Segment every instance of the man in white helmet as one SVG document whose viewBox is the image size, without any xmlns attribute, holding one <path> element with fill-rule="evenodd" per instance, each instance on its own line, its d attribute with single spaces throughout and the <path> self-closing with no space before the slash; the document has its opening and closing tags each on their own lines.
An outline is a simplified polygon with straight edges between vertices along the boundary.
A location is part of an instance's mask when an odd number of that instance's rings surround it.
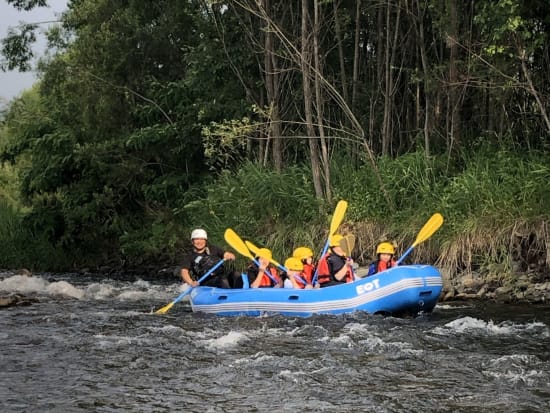
<svg viewBox="0 0 550 413">
<path fill-rule="evenodd" d="M 185 256 L 180 271 L 183 281 L 193 287 L 199 286 L 199 284 L 197 280 L 222 259 L 229 260 L 235 260 L 234 254 L 230 252 L 225 252 L 219 247 L 212 245 L 208 245 L 207 234 L 204 229 L 196 229 L 191 232 L 192 251 Z M 224 269 L 222 265 L 204 281 L 201 285 L 222 288 L 230 288 Z"/>
</svg>

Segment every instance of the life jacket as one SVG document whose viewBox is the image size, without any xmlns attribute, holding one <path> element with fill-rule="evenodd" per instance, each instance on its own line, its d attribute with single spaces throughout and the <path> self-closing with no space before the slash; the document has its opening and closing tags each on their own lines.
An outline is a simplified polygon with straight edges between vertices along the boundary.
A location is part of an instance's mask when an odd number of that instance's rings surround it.
<svg viewBox="0 0 550 413">
<path fill-rule="evenodd" d="M 214 255 L 210 248 L 206 247 L 202 253 L 193 252 L 192 265 L 191 263 L 190 274 L 192 279 L 196 280 L 201 277 L 211 268 L 218 263 L 220 259 L 218 256 Z M 219 275 L 223 274 L 223 268 L 218 268 L 213 275 Z"/>
<path fill-rule="evenodd" d="M 304 263 L 304 267 L 301 275 L 302 277 L 306 282 L 310 284 L 312 283 L 312 279 L 315 271 L 315 266 L 311 264 Z"/>
<path fill-rule="evenodd" d="M 340 283 L 346 283 L 353 282 L 354 280 L 353 272 L 351 267 L 347 267 L 346 273 L 345 277 L 341 280 L 337 280 L 331 272 L 328 260 L 331 254 L 327 254 L 319 261 L 318 268 L 318 281 L 321 285 L 325 284 L 329 282 Z"/>
<path fill-rule="evenodd" d="M 381 260 L 377 260 L 370 264 L 368 274 L 368 276 L 376 274 L 396 266 L 397 264 L 395 260 L 394 259 L 390 259 L 387 263 Z"/>
<path fill-rule="evenodd" d="M 264 273 L 260 282 L 259 287 L 260 288 L 266 288 L 273 287 L 280 283 L 280 278 L 275 269 L 270 266 L 266 270 L 271 276 L 271 277 L 264 272 Z M 273 281 L 273 280 L 273 279 L 277 281 Z"/>
<path fill-rule="evenodd" d="M 311 284 L 311 278 L 313 274 L 313 272 L 310 273 L 309 278 L 303 271 L 298 274 L 298 277 L 294 277 L 294 279 L 300 289 L 305 289 L 306 285 Z M 288 277 L 291 278 L 290 274 Z M 305 281 L 305 283 L 303 282 L 301 281 Z M 305 266 L 304 269 L 305 271 Z"/>
<path fill-rule="evenodd" d="M 322 285 L 331 281 L 330 271 L 327 259 L 329 255 L 327 252 L 319 261 L 317 267 L 317 281 Z"/>
</svg>

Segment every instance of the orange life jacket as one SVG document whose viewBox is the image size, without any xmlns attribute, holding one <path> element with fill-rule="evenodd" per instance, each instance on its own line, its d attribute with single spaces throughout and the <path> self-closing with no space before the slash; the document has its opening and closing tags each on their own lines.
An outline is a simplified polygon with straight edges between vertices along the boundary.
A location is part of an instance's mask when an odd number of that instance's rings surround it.
<svg viewBox="0 0 550 413">
<path fill-rule="evenodd" d="M 275 285 L 279 284 L 281 280 L 275 269 L 271 267 L 268 267 L 262 276 L 262 278 L 259 285 L 259 288 L 274 287 Z M 269 271 L 270 276 L 265 273 Z M 275 283 L 273 279 L 277 281 Z"/>
<path fill-rule="evenodd" d="M 306 282 L 310 284 L 312 283 L 312 279 L 315 271 L 315 267 L 314 265 L 305 263 L 304 266 L 301 276 Z"/>
<path fill-rule="evenodd" d="M 377 272 L 381 272 L 388 269 L 396 266 L 396 261 L 392 259 L 387 262 L 385 262 L 381 260 L 379 260 L 378 265 Z"/>
<path fill-rule="evenodd" d="M 396 261 L 394 259 L 390 259 L 387 263 L 381 260 L 378 260 L 372 263 L 369 267 L 369 271 L 367 275 L 368 276 L 384 271 L 397 265 Z"/>
<path fill-rule="evenodd" d="M 319 260 L 317 268 L 318 280 L 319 284 L 324 284 L 330 282 L 331 279 L 330 274 L 330 270 L 328 265 L 327 258 L 329 254 L 327 253 Z"/>
<path fill-rule="evenodd" d="M 303 289 L 309 284 L 311 284 L 311 279 L 313 275 L 313 271 L 311 271 L 309 277 L 306 275 L 304 271 L 303 271 L 298 274 L 298 277 L 293 277 L 293 278 L 296 282 L 298 288 Z M 304 281 L 306 282 L 304 284 L 303 280 Z M 305 266 L 304 269 L 305 271 Z"/>
</svg>

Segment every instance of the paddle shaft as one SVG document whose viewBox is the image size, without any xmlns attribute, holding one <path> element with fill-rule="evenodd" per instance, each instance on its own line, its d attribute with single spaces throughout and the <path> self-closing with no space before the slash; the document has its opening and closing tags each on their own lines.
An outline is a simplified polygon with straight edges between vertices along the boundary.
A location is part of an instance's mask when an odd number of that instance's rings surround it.
<svg viewBox="0 0 550 413">
<path fill-rule="evenodd" d="M 195 287 L 189 287 L 186 291 L 182 292 L 179 296 L 166 306 L 156 311 L 156 313 L 160 313 L 164 314 L 166 312 L 174 305 L 180 301 L 192 291 Z M 224 263 L 225 259 L 222 259 L 206 272 L 203 276 L 199 278 L 198 282 L 199 284 L 207 278 Z"/>
<path fill-rule="evenodd" d="M 396 261 L 396 265 L 400 265 L 401 262 L 411 253 L 415 246 L 413 245 L 411 245 L 400 258 Z"/>
</svg>

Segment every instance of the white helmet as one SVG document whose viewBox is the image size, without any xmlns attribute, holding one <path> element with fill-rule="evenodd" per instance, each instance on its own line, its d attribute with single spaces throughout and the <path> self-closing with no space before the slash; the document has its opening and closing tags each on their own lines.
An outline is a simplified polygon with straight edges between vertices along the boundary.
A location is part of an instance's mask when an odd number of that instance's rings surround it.
<svg viewBox="0 0 550 413">
<path fill-rule="evenodd" d="M 191 240 L 196 239 L 207 239 L 207 234 L 205 230 L 203 229 L 196 229 L 192 231 L 191 236 Z"/>
</svg>

